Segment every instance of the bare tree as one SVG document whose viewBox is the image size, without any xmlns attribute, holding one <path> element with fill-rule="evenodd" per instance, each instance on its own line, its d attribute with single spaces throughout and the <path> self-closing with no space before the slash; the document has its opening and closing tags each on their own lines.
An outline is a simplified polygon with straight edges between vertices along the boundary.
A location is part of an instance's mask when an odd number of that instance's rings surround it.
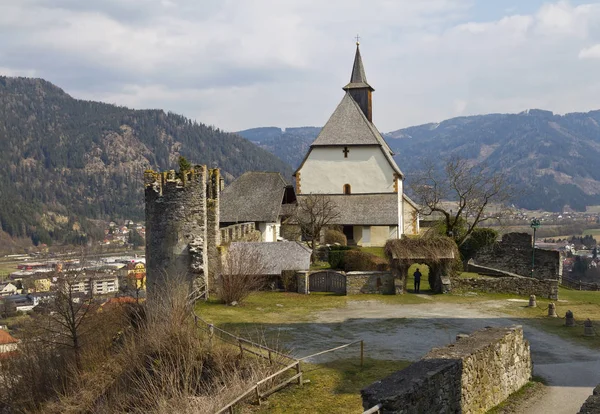
<svg viewBox="0 0 600 414">
<path fill-rule="evenodd" d="M 229 249 L 224 253 L 222 263 L 221 273 L 218 281 L 219 291 L 219 295 L 222 301 L 229 304 L 236 302 L 240 303 L 252 293 L 265 285 L 265 279 L 266 269 L 263 256 L 258 250 L 256 246 L 248 243 L 235 243 L 230 245 Z"/>
<path fill-rule="evenodd" d="M 336 204 L 329 196 L 321 194 L 309 194 L 298 197 L 296 213 L 293 218 L 293 222 L 297 223 L 300 227 L 303 236 L 307 241 L 310 248 L 314 250 L 320 238 L 321 232 L 324 228 L 340 217 L 340 212 Z"/>
<path fill-rule="evenodd" d="M 65 347 L 73 351 L 77 369 L 81 369 L 81 357 L 82 339 L 86 332 L 84 323 L 96 308 L 90 283 L 89 292 L 80 292 L 80 287 L 86 276 L 82 272 L 72 271 L 63 273 L 59 279 L 58 289 L 54 297 L 48 305 L 45 314 L 40 317 L 41 329 L 47 333 L 41 337 L 43 341 L 53 345 Z"/>
<path fill-rule="evenodd" d="M 454 238 L 458 246 L 462 245 L 469 237 L 475 228 L 490 217 L 486 214 L 492 203 L 503 204 L 510 200 L 513 190 L 502 172 L 493 172 L 486 170 L 485 166 L 459 157 L 453 157 L 446 160 L 443 170 L 437 169 L 432 161 L 425 161 L 425 168 L 421 173 L 416 175 L 411 187 L 416 200 L 420 205 L 420 214 L 427 216 L 437 212 L 443 216 L 443 221 L 447 235 Z"/>
</svg>

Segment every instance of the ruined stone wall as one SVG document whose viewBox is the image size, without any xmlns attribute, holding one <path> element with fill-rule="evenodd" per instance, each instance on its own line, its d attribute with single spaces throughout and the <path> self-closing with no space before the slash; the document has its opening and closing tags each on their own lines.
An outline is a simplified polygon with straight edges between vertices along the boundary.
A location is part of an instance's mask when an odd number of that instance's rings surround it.
<svg viewBox="0 0 600 414">
<path fill-rule="evenodd" d="M 207 255 L 209 266 L 207 271 L 208 279 L 208 285 L 212 293 L 216 286 L 216 279 L 221 270 L 221 258 L 218 248 L 221 244 L 220 219 L 220 186 L 221 182 L 220 171 L 217 169 L 209 169 L 207 172 L 206 196 L 207 200 L 207 230 L 206 234 L 207 246 Z"/>
<path fill-rule="evenodd" d="M 243 223 L 236 224 L 221 228 L 220 233 L 221 244 L 226 244 L 239 241 L 261 241 L 262 237 L 259 231 L 256 230 L 256 226 L 254 222 L 249 222 Z"/>
<path fill-rule="evenodd" d="M 589 397 L 587 399 L 580 409 L 579 414 L 593 414 L 600 413 L 600 384 L 593 390 L 593 394 Z"/>
<path fill-rule="evenodd" d="M 522 276 L 530 276 L 532 264 L 532 236 L 527 233 L 508 233 L 503 236 L 502 241 L 482 249 L 477 254 L 474 259 L 476 264 L 513 273 Z M 538 279 L 559 279 L 562 273 L 561 261 L 559 252 L 539 249 L 535 248 L 535 266 L 534 277 Z"/>
<path fill-rule="evenodd" d="M 528 297 L 533 294 L 541 298 L 547 298 L 553 300 L 558 300 L 558 290 L 559 284 L 558 280 L 554 280 L 548 279 L 544 280 L 522 277 L 481 277 L 477 278 L 453 278 L 451 281 L 451 287 L 452 291 L 478 291 L 492 293 L 504 293 L 515 294 Z"/>
<path fill-rule="evenodd" d="M 485 412 L 504 401 L 510 394 L 518 390 L 531 379 L 532 367 L 529 344 L 524 340 L 521 326 L 510 328 L 489 328 L 462 338 L 444 348 L 434 349 L 421 360 L 408 367 L 372 384 L 361 391 L 364 410 L 379 404 L 383 405 L 382 412 L 389 413 L 480 413 Z"/>
<path fill-rule="evenodd" d="M 145 172 L 146 254 L 147 289 L 150 295 L 170 285 L 175 281 L 187 281 L 194 292 L 209 291 L 209 241 L 215 246 L 219 239 L 218 222 L 218 204 L 219 192 L 215 191 L 211 183 L 207 182 L 218 176 L 218 170 L 209 170 L 204 166 L 197 166 L 179 176 L 173 170 L 160 173 L 149 170 Z M 209 214 L 209 206 L 214 212 Z M 208 220 L 212 213 L 211 222 Z"/>
</svg>

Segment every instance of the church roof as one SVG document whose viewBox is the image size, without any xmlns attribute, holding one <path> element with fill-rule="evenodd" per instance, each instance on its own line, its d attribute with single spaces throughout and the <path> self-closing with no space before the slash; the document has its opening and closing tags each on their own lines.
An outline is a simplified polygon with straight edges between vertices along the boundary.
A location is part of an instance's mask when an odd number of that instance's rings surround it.
<svg viewBox="0 0 600 414">
<path fill-rule="evenodd" d="M 363 145 L 376 145 L 381 147 L 383 152 L 391 166 L 398 174 L 403 175 L 393 159 L 393 152 L 377 129 L 367 118 L 349 92 L 346 92 L 336 109 L 320 132 L 315 141 L 311 144 L 311 148 L 319 146 L 340 146 Z"/>
<path fill-rule="evenodd" d="M 372 225 L 391 226 L 398 225 L 399 214 L 398 209 L 398 193 L 380 193 L 378 194 L 355 194 L 347 195 L 341 194 L 327 195 L 331 201 L 335 204 L 340 214 L 329 224 L 344 225 Z M 300 194 L 297 196 L 299 203 L 305 195 Z"/>
<path fill-rule="evenodd" d="M 225 223 L 252 222 L 276 222 L 281 212 L 285 192 L 288 185 L 279 172 L 257 172 L 251 171 L 243 174 L 223 190 L 220 196 L 220 222 Z"/>
<path fill-rule="evenodd" d="M 369 88 L 372 92 L 374 89 L 368 84 L 365 71 L 363 64 L 358 43 L 357 44 L 356 52 L 355 56 L 350 82 L 343 88 L 344 90 L 357 88 Z"/>
</svg>

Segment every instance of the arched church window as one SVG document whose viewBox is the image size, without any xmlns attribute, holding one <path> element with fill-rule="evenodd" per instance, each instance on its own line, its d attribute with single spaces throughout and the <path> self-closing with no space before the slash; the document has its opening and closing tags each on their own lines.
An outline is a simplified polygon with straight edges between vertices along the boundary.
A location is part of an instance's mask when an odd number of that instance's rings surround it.
<svg viewBox="0 0 600 414">
<path fill-rule="evenodd" d="M 343 190 L 344 194 L 348 195 L 351 194 L 351 188 L 350 184 L 345 184 L 343 188 Z"/>
</svg>

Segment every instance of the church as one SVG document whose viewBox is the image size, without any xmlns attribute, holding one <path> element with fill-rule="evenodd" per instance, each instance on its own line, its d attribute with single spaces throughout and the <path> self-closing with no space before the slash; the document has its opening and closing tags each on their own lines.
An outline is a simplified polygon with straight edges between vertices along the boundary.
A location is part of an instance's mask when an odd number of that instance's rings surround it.
<svg viewBox="0 0 600 414">
<path fill-rule="evenodd" d="M 405 234 L 418 234 L 419 230 L 417 206 L 404 194 L 403 187 L 404 175 L 393 158 L 393 152 L 373 123 L 372 94 L 375 90 L 367 81 L 358 41 L 350 81 L 344 88 L 344 95 L 341 101 L 309 149 L 300 166 L 294 174 L 298 200 L 309 194 L 326 194 L 336 206 L 340 214 L 332 224 L 341 226 L 350 244 L 362 246 L 383 246 L 388 239 L 400 238 Z"/>
</svg>

